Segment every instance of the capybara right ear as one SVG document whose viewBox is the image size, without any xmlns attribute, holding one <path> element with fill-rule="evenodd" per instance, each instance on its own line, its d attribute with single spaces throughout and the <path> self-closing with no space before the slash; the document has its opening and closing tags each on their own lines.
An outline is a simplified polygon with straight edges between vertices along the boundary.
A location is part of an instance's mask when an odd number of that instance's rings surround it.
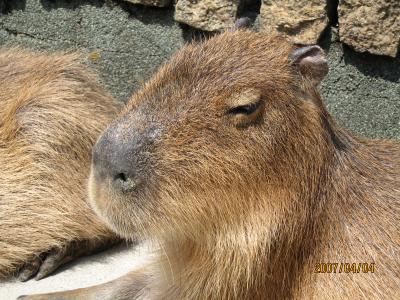
<svg viewBox="0 0 400 300">
<path fill-rule="evenodd" d="M 297 48 L 292 52 L 289 58 L 293 66 L 297 68 L 301 75 L 311 81 L 314 85 L 318 85 L 327 74 L 328 72 L 328 66 L 324 51 L 320 47 L 316 45 L 310 46 L 305 46 Z"/>
</svg>

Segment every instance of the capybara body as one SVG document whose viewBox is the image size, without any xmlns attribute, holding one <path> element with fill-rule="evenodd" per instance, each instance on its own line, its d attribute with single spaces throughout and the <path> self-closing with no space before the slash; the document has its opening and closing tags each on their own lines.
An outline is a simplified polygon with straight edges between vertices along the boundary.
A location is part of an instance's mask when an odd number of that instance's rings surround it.
<svg viewBox="0 0 400 300">
<path fill-rule="evenodd" d="M 394 141 L 360 139 L 340 128 L 331 118 L 320 99 L 317 87 L 328 70 L 322 49 L 316 46 L 299 48 L 278 37 L 272 37 L 265 34 L 239 31 L 225 33 L 200 43 L 186 45 L 133 97 L 118 118 L 109 125 L 94 147 L 90 186 L 91 203 L 99 215 L 117 232 L 127 237 L 150 238 L 163 245 L 159 260 L 146 268 L 133 272 L 118 280 L 100 286 L 44 296 L 57 299 L 217 299 L 396 299 L 400 294 L 399 282 L 400 146 Z M 324 264 L 336 264 L 335 270 L 324 271 Z M 351 270 L 348 264 L 357 266 Z M 43 299 L 33 295 L 31 299 Z"/>
<path fill-rule="evenodd" d="M 69 243 L 84 241 L 94 244 L 116 238 L 91 210 L 87 202 L 87 182 L 91 158 L 91 149 L 98 136 L 119 110 L 119 104 L 105 91 L 99 85 L 95 75 L 86 70 L 76 54 L 43 54 L 15 48 L 0 50 L 0 242 L 0 278 L 5 278 L 15 274 L 25 263 L 38 258 L 43 253 L 52 249 L 61 249 Z"/>
</svg>

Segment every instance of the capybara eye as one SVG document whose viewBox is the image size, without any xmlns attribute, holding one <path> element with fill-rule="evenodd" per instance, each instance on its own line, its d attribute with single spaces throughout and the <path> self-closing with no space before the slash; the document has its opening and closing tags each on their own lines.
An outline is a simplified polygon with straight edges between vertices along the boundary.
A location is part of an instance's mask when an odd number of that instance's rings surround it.
<svg viewBox="0 0 400 300">
<path fill-rule="evenodd" d="M 254 113 L 261 105 L 261 101 L 257 101 L 259 102 L 243 105 L 242 105 L 232 108 L 228 110 L 228 114 L 237 115 L 237 114 L 250 115 Z"/>
<path fill-rule="evenodd" d="M 254 124 L 259 118 L 261 116 L 263 103 L 261 96 L 261 91 L 256 88 L 245 88 L 227 98 L 227 103 L 230 108 L 226 111 L 226 115 L 229 116 L 230 121 L 237 127 L 246 127 L 251 124 Z"/>
</svg>

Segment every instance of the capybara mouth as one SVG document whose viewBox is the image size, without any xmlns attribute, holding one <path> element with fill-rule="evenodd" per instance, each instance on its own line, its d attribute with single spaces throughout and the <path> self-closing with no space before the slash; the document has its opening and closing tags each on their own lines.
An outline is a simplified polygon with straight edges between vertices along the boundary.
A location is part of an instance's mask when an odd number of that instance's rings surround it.
<svg viewBox="0 0 400 300">
<path fill-rule="evenodd" d="M 121 174 L 120 176 L 120 180 L 125 180 L 126 187 L 116 188 L 114 183 L 112 183 L 113 178 L 101 179 L 95 174 L 96 172 L 92 166 L 91 172 L 89 178 L 88 184 L 89 204 L 98 216 L 115 232 L 124 237 L 130 239 L 139 237 L 135 234 L 138 232 L 137 223 L 140 223 L 138 215 L 145 205 L 144 196 L 142 192 L 143 188 L 143 184 L 137 185 L 135 183 L 129 182 L 130 179 Z"/>
</svg>

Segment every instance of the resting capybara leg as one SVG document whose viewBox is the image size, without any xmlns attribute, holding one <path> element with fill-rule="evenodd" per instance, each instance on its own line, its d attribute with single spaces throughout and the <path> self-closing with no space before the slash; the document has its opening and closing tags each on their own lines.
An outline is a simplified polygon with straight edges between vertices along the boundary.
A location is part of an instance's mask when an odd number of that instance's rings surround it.
<svg viewBox="0 0 400 300">
<path fill-rule="evenodd" d="M 79 257 L 95 253 L 103 250 L 121 242 L 121 240 L 115 237 L 111 237 L 106 239 L 102 239 L 74 241 L 62 247 L 56 247 L 36 257 L 22 267 L 19 274 L 18 279 L 21 281 L 26 281 L 34 276 L 37 281 L 47 276 L 56 270 L 60 266 L 73 260 Z"/>
<path fill-rule="evenodd" d="M 41 255 L 35 257 L 31 260 L 23 265 L 19 271 L 18 280 L 21 281 L 26 281 L 32 277 L 36 274 L 37 274 L 41 266 L 46 253 L 42 253 Z"/>
<path fill-rule="evenodd" d="M 128 300 L 151 299 L 154 295 L 154 291 L 153 289 L 150 295 L 150 283 L 155 280 L 152 275 L 152 269 L 149 267 L 130 272 L 112 281 L 106 283 L 85 288 L 67 291 L 44 294 L 30 295 L 25 295 L 18 297 L 18 300 L 79 300 L 83 299 L 88 300 L 110 299 L 115 300 Z"/>
</svg>

